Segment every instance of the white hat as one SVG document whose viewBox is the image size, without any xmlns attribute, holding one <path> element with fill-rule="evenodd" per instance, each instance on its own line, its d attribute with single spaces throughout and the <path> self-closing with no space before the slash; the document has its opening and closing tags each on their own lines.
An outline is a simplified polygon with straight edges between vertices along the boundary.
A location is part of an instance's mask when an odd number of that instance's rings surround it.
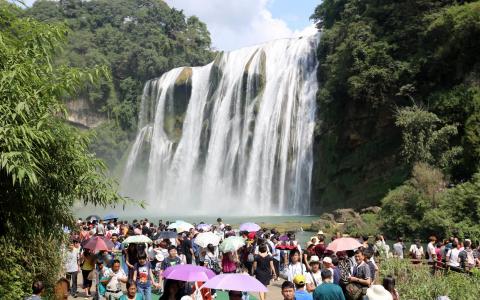
<svg viewBox="0 0 480 300">
<path fill-rule="evenodd" d="M 315 255 L 311 256 L 309 263 L 309 264 L 314 263 L 320 263 L 319 257 Z"/>
<path fill-rule="evenodd" d="M 317 233 L 317 235 L 322 235 L 325 233 L 321 230 L 320 229 Z"/>
<path fill-rule="evenodd" d="M 327 256 L 323 258 L 323 262 L 327 263 L 332 264 L 332 259 L 329 257 Z"/>
<path fill-rule="evenodd" d="M 393 300 L 393 298 L 390 292 L 385 289 L 382 285 L 371 285 L 367 290 L 366 297 L 367 295 L 368 300 Z"/>
<path fill-rule="evenodd" d="M 155 256 L 155 259 L 160 262 L 162 262 L 164 260 L 164 256 L 163 254 L 159 252 L 159 254 L 158 252 Z"/>
</svg>

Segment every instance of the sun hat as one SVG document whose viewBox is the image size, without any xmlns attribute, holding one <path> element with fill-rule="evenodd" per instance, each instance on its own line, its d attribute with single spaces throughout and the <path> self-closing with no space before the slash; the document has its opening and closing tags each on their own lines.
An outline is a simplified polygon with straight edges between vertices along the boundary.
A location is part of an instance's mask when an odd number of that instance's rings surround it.
<svg viewBox="0 0 480 300">
<path fill-rule="evenodd" d="M 294 278 L 293 280 L 294 284 L 299 285 L 305 285 L 306 281 L 306 280 L 305 276 L 301 274 L 297 274 Z"/>
<path fill-rule="evenodd" d="M 256 233 L 254 232 L 250 232 L 248 235 L 248 239 L 250 240 L 254 240 L 254 239 L 256 235 Z"/>
<path fill-rule="evenodd" d="M 390 292 L 385 289 L 382 285 L 371 285 L 367 290 L 366 295 L 369 300 L 392 300 L 393 298 Z"/>
<path fill-rule="evenodd" d="M 321 230 L 320 229 L 317 233 L 317 235 L 322 235 L 325 233 Z"/>
<path fill-rule="evenodd" d="M 327 263 L 332 264 L 332 259 L 331 258 L 327 256 L 328 257 L 325 257 L 323 258 L 323 262 Z"/>
<path fill-rule="evenodd" d="M 315 255 L 311 256 L 309 263 L 309 264 L 316 263 L 320 263 L 319 257 Z"/>
</svg>

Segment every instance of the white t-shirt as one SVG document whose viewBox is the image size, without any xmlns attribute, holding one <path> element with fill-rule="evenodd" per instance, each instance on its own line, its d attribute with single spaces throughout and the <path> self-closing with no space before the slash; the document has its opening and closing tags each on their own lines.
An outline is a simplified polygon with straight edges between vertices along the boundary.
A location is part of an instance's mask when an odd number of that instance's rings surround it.
<svg viewBox="0 0 480 300">
<path fill-rule="evenodd" d="M 304 273 L 306 269 L 302 262 L 298 262 L 295 264 L 289 264 L 286 269 L 287 279 L 288 281 L 292 281 L 293 283 L 293 279 L 296 275 Z"/>
<path fill-rule="evenodd" d="M 435 246 L 434 246 L 433 242 L 430 242 L 427 246 L 427 252 L 429 256 L 428 262 L 433 262 L 433 256 L 436 256 L 435 250 Z"/>
<path fill-rule="evenodd" d="M 79 271 L 78 267 L 79 251 L 77 248 L 74 248 L 71 250 L 68 249 L 65 253 L 65 271 L 69 273 L 72 272 L 77 272 Z"/>
<path fill-rule="evenodd" d="M 101 223 L 99 223 L 96 228 L 96 231 L 98 235 L 104 235 L 105 233 L 105 226 Z"/>
<path fill-rule="evenodd" d="M 116 273 L 112 271 L 114 270 L 109 269 L 103 274 L 107 277 L 113 276 L 112 277 L 106 286 L 107 290 L 114 291 L 121 290 L 121 283 L 119 279 L 127 279 L 127 275 L 126 274 L 122 268 L 120 268 Z"/>
<path fill-rule="evenodd" d="M 456 267 L 460 267 L 460 263 L 459 254 L 461 252 L 459 249 L 455 248 L 451 249 L 450 249 L 447 254 L 447 259 L 449 259 L 448 264 L 449 266 Z"/>
<path fill-rule="evenodd" d="M 309 284 L 313 284 L 315 287 L 320 285 L 321 284 L 322 284 L 321 272 L 319 269 L 319 271 L 315 273 L 311 272 L 305 272 L 304 275 L 306 279 L 306 283 Z M 313 280 L 314 279 L 316 280 Z"/>
<path fill-rule="evenodd" d="M 422 247 L 421 245 L 419 249 L 416 244 L 412 244 L 410 248 L 409 252 L 414 254 L 415 257 L 419 259 L 420 258 L 422 257 L 424 253 L 423 246 Z"/>
</svg>

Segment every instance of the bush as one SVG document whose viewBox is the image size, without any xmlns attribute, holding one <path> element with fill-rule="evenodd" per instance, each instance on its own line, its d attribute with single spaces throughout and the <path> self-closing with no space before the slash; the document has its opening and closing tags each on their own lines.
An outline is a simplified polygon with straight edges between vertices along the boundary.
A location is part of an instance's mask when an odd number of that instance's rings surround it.
<svg viewBox="0 0 480 300">
<path fill-rule="evenodd" d="M 47 294 L 52 294 L 54 285 L 62 273 L 62 261 L 61 250 L 62 240 L 46 239 L 39 236 L 19 245 L 13 238 L 1 237 L 0 240 L 0 270 L 0 299 L 22 299 L 26 296 L 31 293 L 31 287 L 33 282 L 37 280 L 41 280 L 47 288 Z"/>
<path fill-rule="evenodd" d="M 439 273 L 433 276 L 430 267 L 425 265 L 412 265 L 409 260 L 390 259 L 380 264 L 380 279 L 388 275 L 393 275 L 396 279 L 396 286 L 401 299 L 411 300 L 430 300 L 435 299 L 439 296 L 446 295 L 452 300 L 474 300 L 478 299 L 478 288 L 480 285 L 480 277 L 476 276 L 470 276 L 465 274 L 453 272 Z"/>
</svg>

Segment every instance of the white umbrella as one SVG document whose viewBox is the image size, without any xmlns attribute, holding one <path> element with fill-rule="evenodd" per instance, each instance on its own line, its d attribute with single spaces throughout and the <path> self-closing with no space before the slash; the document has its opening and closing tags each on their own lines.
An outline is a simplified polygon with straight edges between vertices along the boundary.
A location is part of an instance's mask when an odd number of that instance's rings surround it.
<svg viewBox="0 0 480 300">
<path fill-rule="evenodd" d="M 152 241 L 151 239 L 144 235 L 134 235 L 129 237 L 123 241 L 123 244 L 140 243 L 152 243 Z"/>
<path fill-rule="evenodd" d="M 182 221 L 177 221 L 173 223 L 171 223 L 168 227 L 168 229 L 176 229 L 176 230 L 178 233 L 188 231 L 191 229 L 195 228 L 194 227 L 192 224 Z"/>
<path fill-rule="evenodd" d="M 220 237 L 217 235 L 211 232 L 204 232 L 199 234 L 198 234 L 194 241 L 194 243 L 204 248 L 208 246 L 208 244 L 213 244 L 211 245 L 216 246 L 218 245 L 220 241 Z"/>
</svg>

